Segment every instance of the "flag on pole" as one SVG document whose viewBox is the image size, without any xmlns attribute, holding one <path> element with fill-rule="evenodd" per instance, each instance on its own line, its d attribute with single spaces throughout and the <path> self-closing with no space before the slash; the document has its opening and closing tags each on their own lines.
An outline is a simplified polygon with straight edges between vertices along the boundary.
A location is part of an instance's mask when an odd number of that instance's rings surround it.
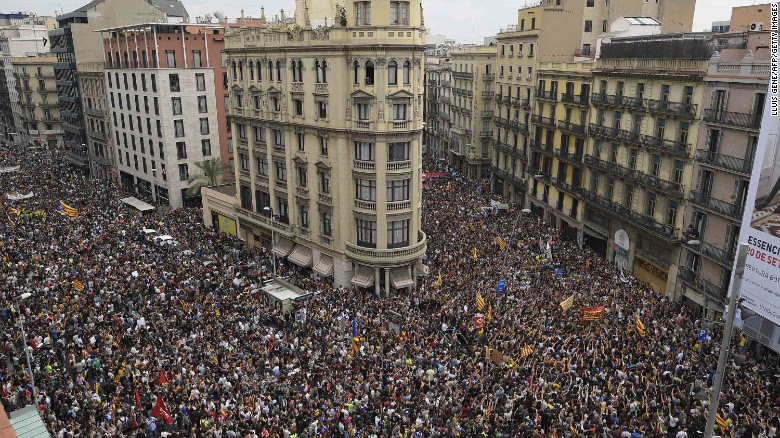
<svg viewBox="0 0 780 438">
<path fill-rule="evenodd" d="M 646 333 L 646 329 L 644 324 L 642 322 L 638 314 L 635 317 L 635 325 L 638 333 L 643 337 L 645 337 Z"/>
<path fill-rule="evenodd" d="M 483 310 L 486 304 L 484 299 L 481 294 L 481 293 L 478 292 L 476 296 L 476 305 L 478 310 L 481 311 Z"/>
<path fill-rule="evenodd" d="M 572 295 L 560 303 L 560 307 L 562 308 L 563 312 L 567 311 L 572 307 L 574 299 L 574 294 L 572 294 Z"/>
<path fill-rule="evenodd" d="M 521 357 L 525 358 L 533 353 L 533 350 L 531 346 L 526 344 L 521 350 Z"/>
<path fill-rule="evenodd" d="M 141 398 L 138 392 L 137 387 L 135 387 L 134 390 L 134 394 L 136 406 L 140 411 L 141 408 Z"/>
<path fill-rule="evenodd" d="M 60 200 L 56 210 L 62 214 L 68 217 L 73 218 L 77 218 L 79 215 L 77 208 L 72 207 Z"/>
<path fill-rule="evenodd" d="M 359 338 L 357 337 L 353 337 L 352 340 L 351 353 L 354 354 L 358 352 L 359 348 Z"/>
<path fill-rule="evenodd" d="M 485 319 L 488 324 L 490 324 L 493 318 L 492 313 L 492 305 L 493 304 L 489 305 L 488 311 L 486 315 Z"/>
<path fill-rule="evenodd" d="M 497 243 L 501 251 L 505 249 L 507 245 L 505 241 L 500 237 L 496 237 L 495 239 L 496 245 Z"/>
<path fill-rule="evenodd" d="M 75 279 L 74 281 L 73 279 L 73 285 L 74 289 L 78 290 L 79 292 L 83 291 L 85 287 L 84 283 L 80 280 L 79 279 Z"/>
<path fill-rule="evenodd" d="M 166 424 L 172 424 L 173 420 L 161 396 L 158 393 L 157 397 L 156 404 L 152 412 L 152 416 L 159 418 L 165 421 Z"/>
<path fill-rule="evenodd" d="M 157 383 L 161 384 L 165 384 L 169 383 L 166 376 L 165 372 L 161 369 L 158 376 Z"/>
<path fill-rule="evenodd" d="M 472 252 L 472 256 L 474 261 L 477 261 L 478 257 L 476 246 L 474 245 Z"/>
<path fill-rule="evenodd" d="M 442 275 L 440 271 L 439 271 L 437 280 L 434 284 L 434 288 L 440 288 L 442 284 Z"/>
<path fill-rule="evenodd" d="M 722 417 L 718 412 L 716 415 L 716 421 L 717 425 L 721 428 L 724 433 L 728 430 L 731 423 L 731 419 L 726 419 Z"/>
<path fill-rule="evenodd" d="M 583 308 L 583 319 L 587 321 L 595 320 L 600 319 L 603 315 L 605 311 L 605 306 L 603 305 L 595 307 L 587 308 Z"/>
</svg>

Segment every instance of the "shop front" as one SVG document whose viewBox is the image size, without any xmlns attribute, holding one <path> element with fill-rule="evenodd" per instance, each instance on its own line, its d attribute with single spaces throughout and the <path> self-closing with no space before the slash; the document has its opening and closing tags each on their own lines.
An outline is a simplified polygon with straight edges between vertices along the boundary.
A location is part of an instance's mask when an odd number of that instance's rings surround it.
<svg viewBox="0 0 780 438">
<path fill-rule="evenodd" d="M 634 259 L 634 268 L 633 273 L 634 277 L 641 281 L 648 283 L 657 294 L 666 294 L 667 290 L 668 274 L 668 270 L 664 268 L 657 266 L 653 263 L 644 259 L 639 255 L 637 254 Z"/>
</svg>

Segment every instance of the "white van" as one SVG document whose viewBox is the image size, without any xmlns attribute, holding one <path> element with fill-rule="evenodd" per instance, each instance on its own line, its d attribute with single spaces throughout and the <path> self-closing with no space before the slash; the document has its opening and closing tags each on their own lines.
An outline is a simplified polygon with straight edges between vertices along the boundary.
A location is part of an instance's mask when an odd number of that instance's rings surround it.
<svg viewBox="0 0 780 438">
<path fill-rule="evenodd" d="M 176 244 L 176 242 L 172 236 L 168 235 L 160 235 L 154 237 L 154 241 L 156 244 L 161 246 L 172 245 Z"/>
</svg>

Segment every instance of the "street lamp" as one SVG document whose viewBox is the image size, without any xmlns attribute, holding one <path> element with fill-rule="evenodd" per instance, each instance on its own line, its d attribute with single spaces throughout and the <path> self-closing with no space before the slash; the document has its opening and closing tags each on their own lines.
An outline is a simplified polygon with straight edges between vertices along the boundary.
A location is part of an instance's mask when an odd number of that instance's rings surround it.
<svg viewBox="0 0 780 438">
<path fill-rule="evenodd" d="M 16 310 L 19 314 L 19 325 L 21 329 L 23 341 L 23 346 L 25 353 L 27 365 L 32 388 L 33 388 L 33 400 L 37 411 L 39 410 L 38 405 L 38 395 L 34 379 L 34 374 L 31 365 L 30 353 L 27 347 L 27 340 L 20 308 L 19 307 L 20 302 L 28 298 L 33 295 L 28 292 L 18 296 L 13 299 L 13 304 Z"/>
<path fill-rule="evenodd" d="M 272 224 L 271 235 L 272 244 L 271 247 L 273 266 L 273 278 L 275 279 L 277 275 L 276 256 L 273 247 L 275 243 L 275 235 L 274 231 L 275 225 L 273 211 L 271 207 L 267 206 L 262 209 L 270 215 Z"/>
</svg>

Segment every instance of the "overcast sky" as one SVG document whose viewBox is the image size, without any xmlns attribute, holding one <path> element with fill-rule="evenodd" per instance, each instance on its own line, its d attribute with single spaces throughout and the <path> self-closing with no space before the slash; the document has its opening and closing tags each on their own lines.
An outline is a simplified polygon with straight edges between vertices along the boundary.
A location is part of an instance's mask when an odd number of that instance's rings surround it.
<svg viewBox="0 0 780 438">
<path fill-rule="evenodd" d="M 516 24 L 516 10 L 526 4 L 526 0 L 423 0 L 426 24 L 432 34 L 443 34 L 462 42 L 481 42 L 484 36 L 494 35 L 499 29 L 511 24 Z M 205 15 L 209 11 L 222 10 L 228 18 L 238 18 L 243 7 L 247 16 L 259 17 L 260 5 L 265 6 L 267 17 L 277 13 L 283 8 L 289 15 L 294 9 L 294 0 L 232 0 L 224 2 L 216 2 L 212 0 L 182 0 L 192 17 Z M 711 22 L 730 19 L 730 7 L 757 4 L 762 2 L 752 0 L 698 0 L 695 14 L 693 30 L 698 31 L 709 29 Z M 53 15 L 61 11 L 68 12 L 89 2 L 89 0 L 29 0 L 25 2 L 14 0 L 0 0 L 0 12 L 11 12 L 9 5 L 28 7 L 40 15 Z"/>
</svg>

